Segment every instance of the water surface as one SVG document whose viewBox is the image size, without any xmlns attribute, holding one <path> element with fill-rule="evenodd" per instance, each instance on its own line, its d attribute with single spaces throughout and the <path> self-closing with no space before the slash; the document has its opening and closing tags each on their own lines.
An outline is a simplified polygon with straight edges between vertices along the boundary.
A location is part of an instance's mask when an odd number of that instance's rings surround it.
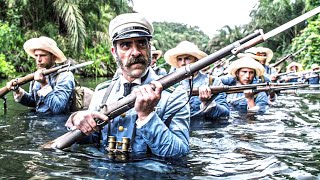
<svg viewBox="0 0 320 180">
<path fill-rule="evenodd" d="M 3 110 L 2 100 L 1 99 L 0 126 L 0 175 L 1 179 L 42 179 L 46 178 L 71 179 L 173 179 L 320 179 L 319 173 L 320 167 L 319 161 L 320 157 L 320 136 L 319 119 L 320 95 L 287 95 L 279 96 L 278 101 L 272 106 L 267 114 L 261 115 L 244 115 L 233 112 L 229 120 L 221 124 L 207 122 L 205 127 L 192 131 L 190 140 L 191 152 L 187 157 L 180 159 L 162 159 L 155 157 L 136 157 L 110 156 L 99 152 L 96 148 L 89 146 L 79 146 L 65 151 L 45 151 L 39 147 L 43 144 L 52 140 L 66 132 L 64 124 L 69 115 L 49 116 L 42 116 L 29 111 L 30 109 L 13 102 L 11 92 L 7 95 L 8 101 L 8 109 L 6 114 Z M 80 80 L 82 85 L 93 87 L 104 79 L 89 79 Z M 5 81 L 1 81 L 1 88 L 5 85 Z"/>
</svg>

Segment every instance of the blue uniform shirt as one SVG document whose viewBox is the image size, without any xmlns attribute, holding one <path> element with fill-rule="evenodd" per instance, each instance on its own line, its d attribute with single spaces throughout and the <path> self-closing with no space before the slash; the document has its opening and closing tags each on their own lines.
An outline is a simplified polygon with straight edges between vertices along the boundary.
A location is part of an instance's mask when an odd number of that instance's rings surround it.
<svg viewBox="0 0 320 180">
<path fill-rule="evenodd" d="M 165 157 L 181 156 L 187 154 L 189 151 L 189 129 L 190 109 L 188 103 L 186 105 L 188 97 L 186 91 L 179 87 L 172 92 L 165 90 L 161 93 L 161 98 L 155 109 L 155 111 L 149 115 L 149 121 L 140 128 L 134 127 L 136 126 L 137 114 L 134 108 L 131 109 L 125 113 L 113 119 L 112 123 L 105 126 L 100 133 L 93 134 L 88 138 L 89 142 L 97 142 L 101 140 L 103 146 L 107 146 L 107 136 L 115 136 L 117 141 L 121 141 L 122 137 L 129 137 L 132 143 L 131 149 L 133 153 L 146 153 L 149 146 L 152 154 Z M 92 98 L 89 110 L 98 110 L 107 89 L 103 83 L 98 85 Z M 116 79 L 113 87 L 107 100 L 107 104 L 111 104 L 118 101 L 119 99 L 123 98 L 122 89 L 123 82 L 121 82 L 122 77 Z M 149 84 L 151 81 L 159 78 L 152 69 L 148 71 L 146 79 L 140 84 Z M 168 128 L 164 122 L 171 114 L 175 114 L 172 119 Z"/>
<path fill-rule="evenodd" d="M 74 76 L 73 76 L 72 72 L 63 72 L 58 74 L 57 73 L 53 73 L 46 76 L 48 80 L 49 84 L 45 88 L 47 89 L 45 95 L 39 95 L 39 91 L 41 87 L 40 83 L 36 81 L 30 82 L 30 89 L 29 93 L 25 93 L 21 98 L 20 103 L 26 106 L 35 107 L 36 112 L 53 114 L 57 114 L 69 112 L 70 108 L 71 98 L 73 90 L 75 86 Z"/>
<path fill-rule="evenodd" d="M 230 112 L 229 113 L 229 108 L 226 99 L 226 94 L 224 93 L 220 93 L 216 95 L 215 96 L 214 100 L 216 104 L 215 106 L 208 109 L 204 112 L 199 113 L 200 109 L 201 102 L 199 98 L 199 96 L 195 96 L 191 97 L 190 101 L 190 105 L 191 113 L 192 120 L 200 120 L 205 118 L 206 119 L 214 120 L 215 119 L 228 117 Z M 193 83 L 193 88 L 198 88 L 203 85 L 205 85 L 210 86 L 209 83 L 209 75 L 198 72 L 198 73 L 195 78 L 194 76 Z M 183 80 L 181 83 L 184 88 L 188 90 L 189 88 L 190 90 L 189 84 L 189 80 Z M 217 77 L 213 82 L 211 86 L 220 86 L 223 84 L 221 82 Z"/>
<path fill-rule="evenodd" d="M 246 98 L 244 97 L 244 93 L 234 93 L 232 94 L 228 94 L 227 97 L 227 101 L 232 110 L 236 110 L 240 112 L 246 112 L 248 111 L 248 107 Z M 268 97 L 266 93 L 264 92 L 259 92 L 259 93 L 255 95 L 255 105 L 259 107 L 259 108 L 258 112 L 262 113 L 266 111 L 268 108 Z M 229 75 L 227 75 L 222 77 L 221 76 L 221 80 L 224 85 L 227 85 L 232 86 L 236 85 L 236 78 Z M 252 84 L 254 84 L 258 83 L 257 80 L 257 78 L 256 77 Z"/>
</svg>

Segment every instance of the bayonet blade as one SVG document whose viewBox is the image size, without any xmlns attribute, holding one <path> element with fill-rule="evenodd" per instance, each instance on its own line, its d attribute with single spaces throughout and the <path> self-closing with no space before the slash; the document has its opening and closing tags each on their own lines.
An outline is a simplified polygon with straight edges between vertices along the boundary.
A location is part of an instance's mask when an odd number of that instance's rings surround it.
<svg viewBox="0 0 320 180">
<path fill-rule="evenodd" d="M 311 17 L 320 12 L 320 7 L 317 7 L 310 11 L 288 22 L 278 27 L 263 35 L 263 39 L 266 40 L 284 31 L 301 22 Z"/>
<path fill-rule="evenodd" d="M 77 69 L 85 66 L 93 64 L 94 61 L 90 61 L 86 62 L 79 64 L 71 66 L 66 67 L 61 69 L 56 72 L 60 73 L 65 71 L 69 71 Z"/>
</svg>

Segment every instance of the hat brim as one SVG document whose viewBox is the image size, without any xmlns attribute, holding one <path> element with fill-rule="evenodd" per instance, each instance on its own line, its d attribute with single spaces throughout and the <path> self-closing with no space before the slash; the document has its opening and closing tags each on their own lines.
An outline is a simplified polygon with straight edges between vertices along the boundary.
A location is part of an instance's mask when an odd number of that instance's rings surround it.
<svg viewBox="0 0 320 180">
<path fill-rule="evenodd" d="M 152 38 L 152 34 L 151 36 L 148 32 L 140 30 L 134 30 L 132 31 L 127 31 L 121 34 L 120 34 L 113 39 L 113 41 L 115 41 L 119 40 L 132 38 L 143 37 Z"/>
<path fill-rule="evenodd" d="M 273 53 L 271 49 L 262 47 L 254 47 L 252 48 L 251 48 L 245 51 L 245 54 L 250 54 L 253 56 L 250 56 L 256 60 L 260 60 L 259 61 L 263 60 L 267 61 L 264 63 L 268 66 L 273 57 Z M 265 58 L 264 56 L 260 56 L 254 55 L 260 52 L 261 53 L 266 53 L 266 54 Z"/>
<path fill-rule="evenodd" d="M 254 59 L 250 57 L 246 56 L 232 62 L 228 68 L 228 73 L 233 76 L 236 77 L 236 71 L 242 68 L 247 68 L 254 69 L 257 76 L 259 76 L 263 75 L 265 71 L 263 66 L 258 62 Z"/>
<path fill-rule="evenodd" d="M 194 51 L 183 51 L 179 49 L 170 49 L 165 53 L 164 57 L 167 63 L 176 68 L 178 68 L 178 64 L 177 57 L 181 55 L 189 55 L 193 56 L 197 58 L 197 60 L 201 59 L 207 56 L 207 54 L 200 50 Z"/>
<path fill-rule="evenodd" d="M 290 63 L 286 68 L 288 70 L 285 72 L 290 72 L 290 68 L 294 66 L 297 66 L 298 68 L 297 72 L 298 70 L 298 72 L 303 70 L 303 68 L 301 64 L 294 62 Z"/>
<path fill-rule="evenodd" d="M 36 59 L 36 57 L 34 53 L 36 49 L 37 50 L 38 49 L 47 51 L 51 53 L 56 57 L 55 62 L 57 63 L 61 63 L 65 62 L 67 58 L 65 56 L 61 50 L 56 46 L 53 46 L 46 42 L 41 40 L 38 38 L 32 38 L 25 42 L 23 47 L 27 54 L 35 59 Z"/>
<path fill-rule="evenodd" d="M 156 54 L 157 55 L 156 60 L 160 59 L 161 55 L 162 55 L 162 51 L 158 50 L 153 50 L 152 53 L 152 55 Z"/>
</svg>

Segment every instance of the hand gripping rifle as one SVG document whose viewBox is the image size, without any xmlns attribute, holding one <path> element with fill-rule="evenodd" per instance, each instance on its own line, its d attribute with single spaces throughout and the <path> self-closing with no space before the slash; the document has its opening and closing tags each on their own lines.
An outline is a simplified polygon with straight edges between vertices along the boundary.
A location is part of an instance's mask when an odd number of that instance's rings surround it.
<svg viewBox="0 0 320 180">
<path fill-rule="evenodd" d="M 157 81 L 161 83 L 164 89 L 166 89 L 180 81 L 190 76 L 194 73 L 206 67 L 220 59 L 225 57 L 231 54 L 231 53 L 236 54 L 246 49 L 256 45 L 262 42 L 295 25 L 316 14 L 320 12 L 320 7 L 318 7 L 300 16 L 277 28 L 265 34 L 263 34 L 262 30 L 258 30 L 244 38 L 229 45 L 203 58 L 192 64 L 187 65 L 183 67 L 179 68 L 174 72 L 157 80 Z M 105 114 L 108 118 L 108 120 L 104 122 L 97 121 L 98 125 L 102 127 L 108 123 L 112 119 L 118 116 L 132 108 L 136 99 L 136 95 L 132 93 L 127 96 L 116 102 L 109 105 L 104 105 L 100 112 Z M 65 134 L 52 141 L 45 144 L 41 147 L 48 149 L 62 149 L 66 148 L 70 146 L 85 136 L 78 128 Z"/>
<path fill-rule="evenodd" d="M 296 52 L 292 54 L 292 53 L 287 55 L 278 61 L 273 64 L 270 65 L 270 67 L 276 67 L 283 62 L 288 59 L 294 57 L 299 53 L 305 49 L 307 47 L 305 46 L 303 47 Z"/>
<path fill-rule="evenodd" d="M 46 69 L 42 71 L 42 75 L 45 76 L 55 72 L 59 73 L 67 71 L 69 71 L 85 66 L 89 65 L 93 63 L 93 61 L 89 61 L 87 62 L 72 66 L 69 65 L 71 64 L 66 64 L 49 69 Z M 34 73 L 32 73 L 20 78 L 17 78 L 16 81 L 13 82 L 13 86 L 20 86 L 29 82 L 33 80 L 34 80 Z M 1 98 L 5 96 L 10 90 L 5 86 L 0 89 L 0 96 Z"/>
</svg>

